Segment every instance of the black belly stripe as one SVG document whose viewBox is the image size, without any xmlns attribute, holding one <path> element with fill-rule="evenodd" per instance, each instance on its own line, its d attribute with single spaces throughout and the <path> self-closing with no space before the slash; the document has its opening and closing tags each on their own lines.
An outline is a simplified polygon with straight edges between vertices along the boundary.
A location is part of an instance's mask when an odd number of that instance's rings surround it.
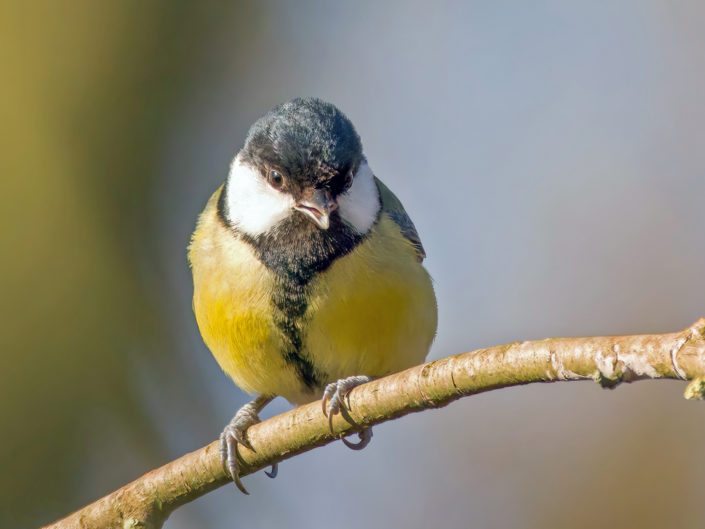
<svg viewBox="0 0 705 529">
<path fill-rule="evenodd" d="M 277 285 L 272 296 L 272 304 L 274 308 L 273 316 L 274 322 L 284 338 L 285 349 L 282 354 L 286 362 L 294 367 L 299 377 L 306 387 L 312 389 L 320 387 L 326 375 L 317 371 L 303 349 L 302 325 L 307 306 L 306 299 L 306 286 L 296 285 L 282 280 L 278 276 Z"/>
<path fill-rule="evenodd" d="M 315 366 L 304 346 L 306 318 L 311 280 L 319 273 L 328 269 L 334 261 L 352 251 L 364 238 L 341 220 L 336 211 L 331 216 L 330 228 L 322 230 L 300 213 L 295 213 L 267 233 L 253 237 L 238 231 L 227 219 L 222 192 L 218 206 L 219 216 L 226 226 L 236 231 L 242 239 L 253 248 L 259 260 L 276 275 L 276 285 L 272 296 L 273 320 L 283 339 L 284 347 L 282 354 L 286 362 L 292 366 L 304 385 L 311 390 L 320 389 L 328 379 L 328 375 Z"/>
</svg>

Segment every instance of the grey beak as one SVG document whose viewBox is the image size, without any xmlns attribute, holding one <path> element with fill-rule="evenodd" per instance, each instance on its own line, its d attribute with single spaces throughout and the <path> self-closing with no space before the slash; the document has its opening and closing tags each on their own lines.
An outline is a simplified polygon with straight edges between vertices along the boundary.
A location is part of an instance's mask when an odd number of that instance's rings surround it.
<svg viewBox="0 0 705 529">
<path fill-rule="evenodd" d="M 328 190 L 320 189 L 316 189 L 307 197 L 297 202 L 295 209 L 305 214 L 313 220 L 320 229 L 328 229 L 330 222 L 330 215 L 338 206 Z"/>
</svg>

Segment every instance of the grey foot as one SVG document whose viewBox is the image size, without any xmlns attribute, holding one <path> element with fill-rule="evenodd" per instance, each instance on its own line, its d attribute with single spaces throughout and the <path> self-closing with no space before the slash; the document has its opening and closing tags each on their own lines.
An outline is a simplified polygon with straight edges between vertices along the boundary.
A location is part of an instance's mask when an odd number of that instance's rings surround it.
<svg viewBox="0 0 705 529">
<path fill-rule="evenodd" d="M 231 421 L 224 429 L 220 436 L 220 454 L 223 465 L 228 471 L 239 490 L 245 494 L 249 494 L 242 484 L 239 474 L 238 444 L 245 446 L 251 451 L 255 451 L 247 437 L 247 429 L 251 426 L 260 422 L 258 414 L 265 405 L 271 401 L 272 397 L 261 396 L 239 409 Z M 272 478 L 276 477 L 278 469 L 275 463 L 270 472 L 265 471 L 266 475 Z"/>
<path fill-rule="evenodd" d="M 329 427 L 333 432 L 332 421 L 334 415 L 341 413 L 345 416 L 349 410 L 349 400 L 347 405 L 345 399 L 354 388 L 365 383 L 370 382 L 374 378 L 366 376 L 351 376 L 329 384 L 326 386 L 322 400 L 322 405 L 323 413 L 329 418 Z M 341 439 L 347 447 L 356 450 L 360 450 L 366 447 L 372 439 L 372 430 L 369 428 L 358 432 L 359 442 L 353 443 L 344 438 Z"/>
</svg>

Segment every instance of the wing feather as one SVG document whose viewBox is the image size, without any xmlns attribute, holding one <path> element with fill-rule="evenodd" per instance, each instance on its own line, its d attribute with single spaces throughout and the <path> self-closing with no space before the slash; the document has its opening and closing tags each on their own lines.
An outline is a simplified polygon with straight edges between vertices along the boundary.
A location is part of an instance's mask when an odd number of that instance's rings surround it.
<svg viewBox="0 0 705 529">
<path fill-rule="evenodd" d="M 382 209 L 399 227 L 403 236 L 416 248 L 419 262 L 423 261 L 426 256 L 426 254 L 417 231 L 412 221 L 404 209 L 403 205 L 390 189 L 375 177 L 375 182 L 379 191 L 382 204 Z"/>
</svg>

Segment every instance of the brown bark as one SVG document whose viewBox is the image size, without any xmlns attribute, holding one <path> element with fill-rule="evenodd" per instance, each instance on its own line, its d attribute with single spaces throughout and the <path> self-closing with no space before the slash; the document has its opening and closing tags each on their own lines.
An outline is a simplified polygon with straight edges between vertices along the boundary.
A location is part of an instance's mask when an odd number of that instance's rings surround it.
<svg viewBox="0 0 705 529">
<path fill-rule="evenodd" d="M 319 402 L 303 406 L 265 421 L 248 429 L 248 436 L 256 452 L 241 448 L 243 476 L 331 441 L 341 434 L 348 434 L 376 424 L 424 409 L 441 407 L 461 397 L 503 387 L 539 382 L 592 379 L 604 387 L 613 387 L 622 382 L 661 378 L 690 380 L 685 392 L 686 399 L 705 399 L 705 317 L 683 331 L 663 334 L 604 337 L 558 338 L 520 342 L 478 350 L 427 363 L 374 381 L 353 390 L 349 397 L 350 412 L 347 418 L 337 415 L 333 421 L 334 435 L 330 431 Z M 221 465 L 217 441 L 148 473 L 129 484 L 47 527 L 57 529 L 80 528 L 159 528 L 174 509 L 230 481 Z"/>
</svg>

